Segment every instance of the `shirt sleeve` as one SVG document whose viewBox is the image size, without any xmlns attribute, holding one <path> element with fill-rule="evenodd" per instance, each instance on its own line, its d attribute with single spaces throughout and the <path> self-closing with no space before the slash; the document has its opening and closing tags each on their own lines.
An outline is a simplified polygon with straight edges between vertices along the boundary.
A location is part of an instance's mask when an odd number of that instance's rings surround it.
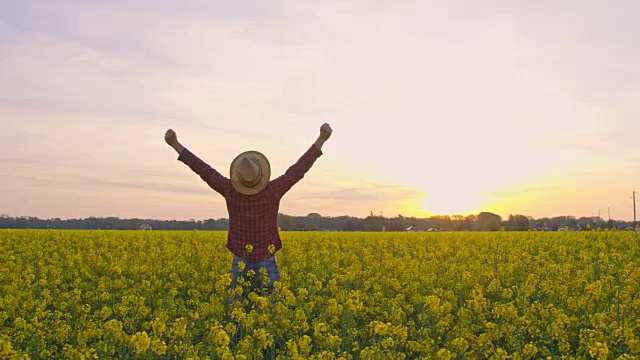
<svg viewBox="0 0 640 360">
<path fill-rule="evenodd" d="M 299 159 L 295 164 L 288 168 L 285 174 L 273 180 L 271 184 L 277 196 L 282 197 L 294 185 L 303 178 L 306 173 L 312 166 L 319 157 L 324 153 L 314 145 L 312 145 Z"/>
<path fill-rule="evenodd" d="M 185 148 L 179 155 L 178 160 L 182 162 L 197 174 L 213 189 L 222 195 L 226 197 L 231 187 L 231 183 L 229 179 L 225 177 L 218 172 Z"/>
</svg>

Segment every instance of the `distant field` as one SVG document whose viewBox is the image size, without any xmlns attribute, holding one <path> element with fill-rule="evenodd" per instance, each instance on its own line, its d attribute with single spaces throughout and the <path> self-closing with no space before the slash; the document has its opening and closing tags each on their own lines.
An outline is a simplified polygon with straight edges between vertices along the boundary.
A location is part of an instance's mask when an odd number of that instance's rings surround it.
<svg viewBox="0 0 640 360">
<path fill-rule="evenodd" d="M 627 354 L 631 359 L 640 355 L 640 238 L 632 232 L 522 233 L 282 233 L 284 248 L 277 254 L 282 280 L 271 300 L 251 295 L 246 304 L 227 305 L 227 286 L 230 281 L 231 254 L 225 249 L 225 232 L 1 230 L 0 241 L 0 358 L 27 356 L 31 358 L 167 358 L 280 359 L 299 358 L 392 359 L 437 358 L 446 359 L 567 357 L 613 359 Z"/>
</svg>

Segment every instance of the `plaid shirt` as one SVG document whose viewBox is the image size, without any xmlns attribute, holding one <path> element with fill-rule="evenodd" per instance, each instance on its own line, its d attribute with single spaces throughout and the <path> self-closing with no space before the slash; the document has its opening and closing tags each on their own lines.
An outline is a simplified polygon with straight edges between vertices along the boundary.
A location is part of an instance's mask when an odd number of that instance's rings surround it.
<svg viewBox="0 0 640 360">
<path fill-rule="evenodd" d="M 269 245 L 274 245 L 276 251 L 282 248 L 277 222 L 280 201 L 283 195 L 295 184 L 303 178 L 305 174 L 323 153 L 313 144 L 295 164 L 290 167 L 282 176 L 270 181 L 266 188 L 259 193 L 251 196 L 242 194 L 236 191 L 229 180 L 185 148 L 180 154 L 178 160 L 190 167 L 197 174 L 213 189 L 219 193 L 225 198 L 229 215 L 229 232 L 226 246 L 234 254 L 249 262 L 260 262 L 271 256 L 268 250 Z M 248 254 L 245 249 L 249 243 L 253 246 L 252 252 Z"/>
</svg>

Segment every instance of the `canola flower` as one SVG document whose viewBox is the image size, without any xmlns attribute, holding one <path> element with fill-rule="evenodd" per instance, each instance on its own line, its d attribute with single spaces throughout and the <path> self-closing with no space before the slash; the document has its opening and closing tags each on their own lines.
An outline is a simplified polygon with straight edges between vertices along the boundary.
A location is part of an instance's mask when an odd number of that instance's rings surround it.
<svg viewBox="0 0 640 360">
<path fill-rule="evenodd" d="M 306 233 L 282 232 L 284 247 L 278 254 L 281 277 L 270 296 L 251 293 L 244 300 L 231 303 L 229 265 L 232 255 L 225 249 L 225 232 L 176 232 L 20 230 L 0 230 L 0 358 L 68 358 L 319 359 L 471 359 L 480 358 L 509 359 L 568 358 L 613 359 L 640 358 L 640 238 L 634 232 L 596 231 L 577 233 Z"/>
</svg>

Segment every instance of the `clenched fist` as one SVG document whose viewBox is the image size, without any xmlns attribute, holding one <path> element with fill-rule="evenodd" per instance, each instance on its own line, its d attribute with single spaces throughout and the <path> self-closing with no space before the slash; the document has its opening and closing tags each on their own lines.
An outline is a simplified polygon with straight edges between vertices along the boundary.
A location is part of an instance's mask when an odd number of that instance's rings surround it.
<svg viewBox="0 0 640 360">
<path fill-rule="evenodd" d="M 178 144 L 179 144 L 176 133 L 171 129 L 167 130 L 164 137 L 167 144 L 173 147 L 174 147 Z"/>
<path fill-rule="evenodd" d="M 325 141 L 329 139 L 332 133 L 332 129 L 331 126 L 327 123 L 326 123 L 322 125 L 320 129 L 320 138 Z"/>
</svg>

